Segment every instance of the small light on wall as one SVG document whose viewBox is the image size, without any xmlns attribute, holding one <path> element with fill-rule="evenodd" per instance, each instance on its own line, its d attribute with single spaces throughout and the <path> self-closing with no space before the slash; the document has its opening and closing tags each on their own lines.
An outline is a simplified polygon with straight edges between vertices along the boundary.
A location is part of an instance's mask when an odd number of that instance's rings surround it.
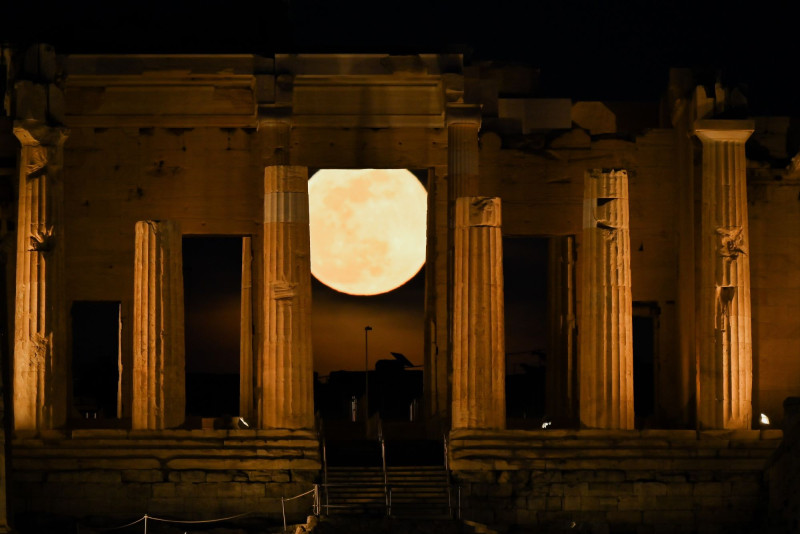
<svg viewBox="0 0 800 534">
<path fill-rule="evenodd" d="M 239 424 L 240 428 L 249 428 L 250 425 L 249 425 L 243 417 L 239 417 Z"/>
<path fill-rule="evenodd" d="M 768 416 L 766 414 L 762 413 L 760 415 L 760 423 L 763 425 L 770 425 L 770 421 Z"/>
<path fill-rule="evenodd" d="M 545 429 L 551 426 L 552 424 L 552 422 L 548 420 L 546 420 L 542 422 L 541 427 L 543 429 Z"/>
</svg>

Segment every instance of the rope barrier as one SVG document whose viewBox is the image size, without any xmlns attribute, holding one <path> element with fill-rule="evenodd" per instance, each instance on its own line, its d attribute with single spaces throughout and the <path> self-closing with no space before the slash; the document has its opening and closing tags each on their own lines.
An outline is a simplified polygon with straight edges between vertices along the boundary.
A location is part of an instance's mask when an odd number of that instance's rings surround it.
<svg viewBox="0 0 800 534">
<path fill-rule="evenodd" d="M 121 526 L 100 528 L 98 529 L 104 531 L 117 530 L 125 528 L 132 526 L 141 522 L 145 519 L 145 516 L 142 517 L 130 523 Z"/>
<path fill-rule="evenodd" d="M 110 531 L 124 529 L 142 522 L 144 522 L 145 534 L 147 531 L 147 521 L 149 520 L 172 524 L 206 524 L 233 520 L 253 514 L 255 512 L 246 512 L 244 513 L 220 518 L 205 520 L 175 520 L 156 517 L 145 514 L 140 518 L 124 525 L 113 527 L 100 527 L 95 530 Z M 285 508 L 285 503 L 308 495 L 313 493 L 315 502 L 312 507 L 315 513 L 318 514 L 318 488 L 316 484 L 313 488 L 303 493 L 290 497 L 281 497 L 281 503 L 284 527 L 285 531 L 287 527 Z"/>
<path fill-rule="evenodd" d="M 293 497 L 285 498 L 284 497 L 285 501 L 290 501 L 304 496 L 310 494 L 314 492 L 315 490 L 313 487 L 312 489 L 308 491 L 298 495 L 297 495 Z"/>
<path fill-rule="evenodd" d="M 208 523 L 219 522 L 236 519 L 242 517 L 252 514 L 254 512 L 248 512 L 236 515 L 217 519 L 205 520 L 184 520 L 186 521 L 165 519 L 147 515 L 145 516 L 150 520 L 176 524 L 199 524 Z"/>
</svg>

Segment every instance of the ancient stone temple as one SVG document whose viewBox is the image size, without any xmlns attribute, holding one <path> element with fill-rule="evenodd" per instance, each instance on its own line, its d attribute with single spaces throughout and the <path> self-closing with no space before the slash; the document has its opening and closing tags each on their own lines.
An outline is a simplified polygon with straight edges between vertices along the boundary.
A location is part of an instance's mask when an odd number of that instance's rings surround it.
<svg viewBox="0 0 800 534">
<path fill-rule="evenodd" d="M 308 180 L 319 169 L 409 169 L 420 177 L 427 192 L 427 238 L 420 340 L 423 390 L 402 426 L 359 406 L 377 389 L 367 368 L 368 390 L 352 393 L 352 426 L 369 440 L 439 443 L 452 516 L 492 527 L 592 531 L 750 531 L 767 513 L 760 498 L 767 461 L 782 442 L 783 399 L 800 395 L 800 151 L 796 124 L 785 117 L 732 117 L 724 86 L 711 91 L 674 69 L 663 102 L 625 104 L 538 97 L 532 70 L 489 63 L 470 66 L 461 55 L 61 55 L 44 45 L 5 54 L 5 110 L 0 119 L 0 231 L 6 280 L 2 355 L 6 457 L 0 468 L 0 532 L 10 524 L 21 532 L 112 526 L 149 516 L 197 521 L 248 513 L 280 523 L 281 515 L 337 514 L 332 502 L 308 500 L 329 486 L 327 444 L 338 425 L 322 417 L 315 365 Z M 221 377 L 192 390 L 185 324 L 192 310 L 219 306 L 210 298 L 191 305 L 183 290 L 190 270 L 186 245 L 196 236 L 233 238 L 239 275 L 239 349 L 232 407 L 209 416 L 191 410 L 224 384 Z M 518 324 L 541 338 L 541 350 L 517 354 L 507 343 Z M 511 274 L 514 268 L 542 287 L 541 298 L 528 298 Z M 389 515 L 391 476 L 384 458 L 382 490 Z M 101 358 L 91 349 L 107 338 L 111 356 Z M 538 249 L 532 264 L 514 263 Z"/>
</svg>

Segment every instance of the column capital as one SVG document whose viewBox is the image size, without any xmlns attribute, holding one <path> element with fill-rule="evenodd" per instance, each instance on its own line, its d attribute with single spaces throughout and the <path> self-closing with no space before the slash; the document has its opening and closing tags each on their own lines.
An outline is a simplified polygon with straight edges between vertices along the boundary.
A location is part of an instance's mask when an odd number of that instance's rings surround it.
<svg viewBox="0 0 800 534">
<path fill-rule="evenodd" d="M 293 116 L 293 109 L 290 105 L 276 104 L 262 104 L 258 106 L 257 127 L 260 130 L 262 126 L 281 125 L 287 125 L 291 128 Z"/>
<path fill-rule="evenodd" d="M 446 122 L 447 126 L 458 124 L 471 124 L 480 128 L 482 118 L 480 105 L 456 103 L 451 103 L 446 105 Z"/>
<path fill-rule="evenodd" d="M 501 199 L 498 197 L 461 197 L 456 200 L 456 228 L 483 227 L 501 227 Z"/>
<path fill-rule="evenodd" d="M 46 123 L 34 120 L 15 120 L 13 124 L 13 130 L 14 134 L 23 146 L 59 146 L 63 144 L 71 131 L 64 127 L 51 125 Z"/>
<path fill-rule="evenodd" d="M 744 142 L 748 139 L 755 129 L 755 125 L 753 120 L 736 120 L 715 119 L 711 120 L 696 120 L 693 127 L 693 132 L 703 141 L 725 141 Z"/>
</svg>

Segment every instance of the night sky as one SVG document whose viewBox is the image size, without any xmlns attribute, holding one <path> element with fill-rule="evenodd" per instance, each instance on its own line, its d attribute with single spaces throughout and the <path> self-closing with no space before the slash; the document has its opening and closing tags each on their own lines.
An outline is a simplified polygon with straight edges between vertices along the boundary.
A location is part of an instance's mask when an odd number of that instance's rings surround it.
<svg viewBox="0 0 800 534">
<path fill-rule="evenodd" d="M 267 0 L 256 2 L 121 1 L 109 2 L 92 0 L 47 4 L 40 2 L 7 2 L 0 17 L 0 41 L 22 44 L 38 41 L 53 43 L 60 53 L 247 53 L 264 54 L 302 52 L 438 53 L 461 52 L 468 63 L 489 59 L 518 61 L 542 68 L 538 96 L 583 99 L 657 100 L 666 87 L 668 67 L 692 67 L 699 81 L 713 84 L 719 73 L 724 83 L 739 86 L 749 98 L 751 113 L 800 114 L 800 101 L 797 97 L 795 18 L 789 15 L 786 3 L 768 2 L 657 0 L 645 2 L 603 2 L 583 0 L 500 1 L 477 3 L 449 0 L 413 0 L 377 2 L 364 0 Z"/>
</svg>

